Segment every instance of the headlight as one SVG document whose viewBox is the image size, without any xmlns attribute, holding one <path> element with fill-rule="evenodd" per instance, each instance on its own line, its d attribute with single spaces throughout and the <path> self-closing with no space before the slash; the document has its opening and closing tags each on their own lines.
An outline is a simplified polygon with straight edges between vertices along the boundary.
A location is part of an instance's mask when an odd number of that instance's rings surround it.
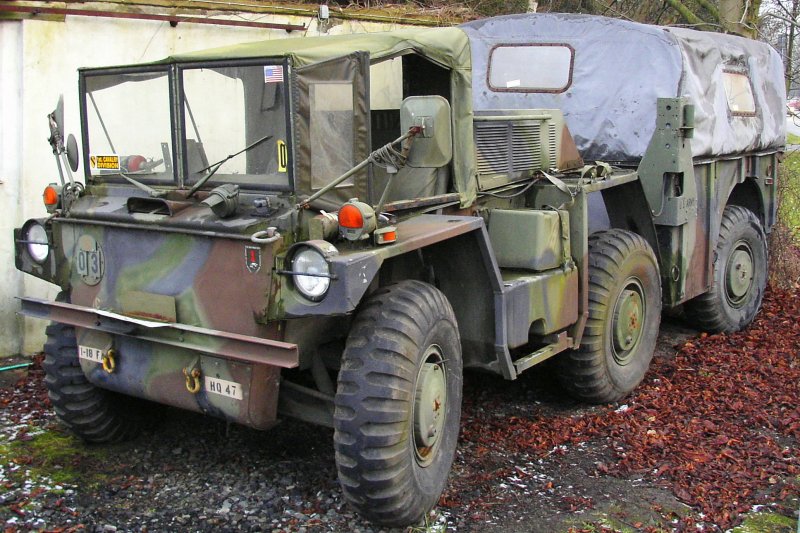
<svg viewBox="0 0 800 533">
<path fill-rule="evenodd" d="M 331 281 L 329 265 L 324 256 L 316 249 L 309 247 L 302 247 L 293 255 L 292 262 L 292 268 L 294 285 L 301 294 L 312 301 L 318 301 L 322 299 L 328 290 Z"/>
<path fill-rule="evenodd" d="M 28 253 L 34 261 L 41 264 L 47 259 L 50 250 L 48 241 L 48 237 L 45 228 L 37 222 L 31 222 L 23 232 L 23 237 L 26 243 Z"/>
</svg>

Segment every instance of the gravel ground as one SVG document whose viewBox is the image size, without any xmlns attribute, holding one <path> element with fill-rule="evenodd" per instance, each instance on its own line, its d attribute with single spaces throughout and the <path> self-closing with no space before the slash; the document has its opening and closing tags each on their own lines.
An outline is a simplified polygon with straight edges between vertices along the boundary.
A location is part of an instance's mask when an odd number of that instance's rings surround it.
<svg viewBox="0 0 800 533">
<path fill-rule="evenodd" d="M 70 531 L 327 531 L 369 532 L 386 531 L 368 524 L 345 505 L 336 478 L 331 430 L 287 419 L 269 432 L 259 432 L 175 409 L 154 407 L 155 425 L 132 442 L 106 446 L 85 446 L 63 430 L 48 408 L 40 369 L 34 364 L 29 372 L 5 372 L 0 381 L 0 519 L 6 531 L 27 530 Z M 555 384 L 547 365 L 527 372 L 512 384 L 491 376 L 469 374 L 465 381 L 464 427 L 449 486 L 428 524 L 412 531 L 575 531 L 637 529 L 668 530 L 693 511 L 662 484 L 633 476 L 605 474 L 602 465 L 613 463 L 616 451 L 610 439 L 555 446 L 545 452 L 518 453 L 500 443 L 490 449 L 475 435 L 487 419 L 514 421 L 521 417 L 564 422 L 587 414 L 625 411 L 628 404 L 587 407 L 573 401 Z M 669 321 L 662 329 L 657 356 L 669 358 L 675 355 L 674 346 L 695 333 Z"/>
</svg>

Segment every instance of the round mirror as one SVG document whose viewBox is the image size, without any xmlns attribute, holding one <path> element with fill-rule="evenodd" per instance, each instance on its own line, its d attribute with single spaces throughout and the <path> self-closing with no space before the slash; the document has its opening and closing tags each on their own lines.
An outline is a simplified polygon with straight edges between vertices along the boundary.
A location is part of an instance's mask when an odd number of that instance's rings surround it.
<svg viewBox="0 0 800 533">
<path fill-rule="evenodd" d="M 77 172 L 79 163 L 79 155 L 77 143 L 75 136 L 71 134 L 67 137 L 66 148 L 67 159 L 70 167 L 73 172 Z"/>
<path fill-rule="evenodd" d="M 64 111 L 63 94 L 58 97 L 59 99 L 56 108 L 53 112 L 57 124 L 59 129 L 63 132 L 64 115 Z"/>
</svg>

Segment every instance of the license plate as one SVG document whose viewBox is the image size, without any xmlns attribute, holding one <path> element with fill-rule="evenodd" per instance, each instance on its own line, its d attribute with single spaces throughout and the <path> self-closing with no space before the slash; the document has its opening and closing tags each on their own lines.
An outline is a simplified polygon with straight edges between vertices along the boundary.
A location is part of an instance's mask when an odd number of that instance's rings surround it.
<svg viewBox="0 0 800 533">
<path fill-rule="evenodd" d="M 239 383 L 211 377 L 205 375 L 205 390 L 208 392 L 231 398 L 238 400 L 243 400 L 243 394 L 242 387 Z"/>
<path fill-rule="evenodd" d="M 91 347 L 85 346 L 79 346 L 79 357 L 83 359 L 97 363 L 102 363 L 102 361 L 104 354 L 103 350 Z"/>
</svg>

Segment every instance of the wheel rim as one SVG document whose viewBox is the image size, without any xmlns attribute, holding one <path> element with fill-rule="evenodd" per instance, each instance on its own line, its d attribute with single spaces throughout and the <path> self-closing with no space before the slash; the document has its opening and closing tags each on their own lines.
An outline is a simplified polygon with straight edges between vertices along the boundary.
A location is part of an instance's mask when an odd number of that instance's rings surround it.
<svg viewBox="0 0 800 533">
<path fill-rule="evenodd" d="M 743 241 L 738 241 L 730 254 L 726 267 L 725 280 L 725 293 L 727 301 L 734 307 L 740 307 L 746 301 L 751 289 L 753 282 L 753 264 L 754 264 L 752 251 L 748 244 Z"/>
<path fill-rule="evenodd" d="M 614 307 L 612 329 L 612 351 L 615 361 L 620 365 L 626 365 L 631 361 L 641 338 L 646 308 L 643 286 L 637 279 L 630 279 L 619 294 Z"/>
<path fill-rule="evenodd" d="M 426 351 L 417 376 L 414 406 L 412 415 L 413 425 L 413 437 L 416 462 L 423 467 L 430 465 L 433 461 L 440 444 L 445 420 L 446 404 L 447 379 L 440 347 L 436 345 L 430 345 Z"/>
</svg>

